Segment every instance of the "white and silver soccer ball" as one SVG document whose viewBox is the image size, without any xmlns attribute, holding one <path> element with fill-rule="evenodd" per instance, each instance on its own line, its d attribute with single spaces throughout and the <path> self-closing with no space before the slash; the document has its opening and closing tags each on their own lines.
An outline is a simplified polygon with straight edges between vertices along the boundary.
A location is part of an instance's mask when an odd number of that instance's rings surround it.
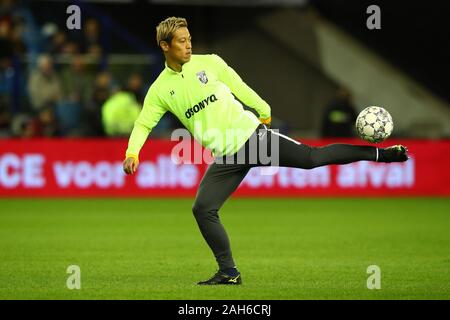
<svg viewBox="0 0 450 320">
<path fill-rule="evenodd" d="M 381 142 L 385 140 L 390 136 L 392 132 L 394 127 L 392 118 L 388 111 L 383 108 L 376 106 L 370 106 L 361 111 L 358 116 L 356 122 L 356 129 L 357 133 L 362 139 L 373 143 L 377 143 Z"/>
</svg>

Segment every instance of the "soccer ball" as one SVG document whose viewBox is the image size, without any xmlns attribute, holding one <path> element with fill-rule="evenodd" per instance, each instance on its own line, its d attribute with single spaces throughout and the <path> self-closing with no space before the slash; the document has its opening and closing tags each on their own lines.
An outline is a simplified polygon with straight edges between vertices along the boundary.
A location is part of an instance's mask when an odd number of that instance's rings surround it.
<svg viewBox="0 0 450 320">
<path fill-rule="evenodd" d="M 388 111 L 383 108 L 376 106 L 370 106 L 361 111 L 357 118 L 356 123 L 356 130 L 359 136 L 364 140 L 374 143 L 378 143 L 383 141 L 387 139 L 391 134 L 393 130 L 393 121 L 391 116 Z"/>
</svg>

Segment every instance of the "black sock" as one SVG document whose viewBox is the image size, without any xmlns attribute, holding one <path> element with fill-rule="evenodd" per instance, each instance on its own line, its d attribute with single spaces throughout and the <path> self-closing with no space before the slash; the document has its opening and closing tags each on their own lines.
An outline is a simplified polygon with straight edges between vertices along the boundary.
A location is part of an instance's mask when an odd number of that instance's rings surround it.
<svg viewBox="0 0 450 320">
<path fill-rule="evenodd" d="M 233 277 L 238 275 L 240 274 L 238 270 L 234 267 L 233 268 L 229 268 L 223 269 L 220 271 L 228 275 Z"/>
<path fill-rule="evenodd" d="M 384 148 L 378 148 L 379 153 L 378 157 L 378 161 L 376 162 L 388 162 L 386 157 L 385 150 Z"/>
</svg>

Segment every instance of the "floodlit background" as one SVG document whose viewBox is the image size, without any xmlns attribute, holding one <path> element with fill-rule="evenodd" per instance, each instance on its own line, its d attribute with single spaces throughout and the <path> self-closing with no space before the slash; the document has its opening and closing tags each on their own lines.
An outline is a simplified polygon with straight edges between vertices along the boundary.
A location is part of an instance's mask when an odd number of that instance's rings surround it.
<svg viewBox="0 0 450 320">
<path fill-rule="evenodd" d="M 0 10 L 0 299 L 446 299 L 450 298 L 450 246 L 449 227 L 450 95 L 449 84 L 450 30 L 443 1 L 413 2 L 406 1 L 324 0 L 122 0 L 60 1 L 2 0 Z M 221 211 L 244 282 L 242 288 L 196 288 L 194 283 L 213 274 L 216 265 L 191 213 L 192 201 L 207 164 L 174 164 L 169 155 L 176 142 L 170 140 L 171 133 L 182 124 L 168 112 L 152 132 L 140 155 L 141 165 L 137 175 L 126 177 L 121 169 L 128 136 L 149 87 L 164 67 L 164 57 L 156 44 L 155 26 L 169 16 L 186 17 L 193 38 L 193 54 L 219 54 L 272 107 L 272 127 L 307 144 L 318 145 L 340 142 L 367 144 L 355 135 L 354 124 L 357 114 L 367 106 L 377 105 L 388 109 L 394 120 L 394 133 L 382 146 L 400 143 L 408 146 L 412 157 L 407 163 L 386 165 L 366 162 L 306 170 L 282 168 L 272 176 L 253 169 Z M 381 290 L 367 288 L 368 266 L 377 265 L 381 270 Z M 373 3 L 381 9 L 381 29 L 369 29 L 367 23 L 374 11 L 366 11 Z M 81 269 L 81 289 L 70 289 L 71 274 L 65 272 L 71 264 Z M 68 29 L 74 18 L 79 7 L 80 29 Z M 105 118 L 105 110 L 118 110 Z"/>
</svg>

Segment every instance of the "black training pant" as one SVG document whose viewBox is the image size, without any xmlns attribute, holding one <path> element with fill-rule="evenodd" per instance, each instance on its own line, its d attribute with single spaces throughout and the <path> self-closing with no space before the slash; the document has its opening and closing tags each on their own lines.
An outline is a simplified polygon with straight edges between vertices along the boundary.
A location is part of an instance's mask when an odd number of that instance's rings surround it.
<svg viewBox="0 0 450 320">
<path fill-rule="evenodd" d="M 193 207 L 193 212 L 201 232 L 204 238 L 213 252 L 220 269 L 231 268 L 235 266 L 232 256 L 229 239 L 225 230 L 219 219 L 218 211 L 226 200 L 236 189 L 252 167 L 276 165 L 284 167 L 290 167 L 308 169 L 331 164 L 344 164 L 364 160 L 375 161 L 377 156 L 377 148 L 369 146 L 359 146 L 344 144 L 334 144 L 323 147 L 311 147 L 295 141 L 272 130 L 268 130 L 265 126 L 260 125 L 252 136 L 236 155 L 215 160 L 220 160 L 210 165 L 201 181 Z M 272 156 L 271 147 L 274 141 L 278 141 L 278 163 L 270 163 L 258 156 L 252 158 L 258 161 L 251 161 L 251 154 L 258 154 L 259 150 L 265 146 L 265 150 L 269 150 L 266 154 Z M 239 154 L 245 154 L 245 163 L 237 164 Z M 230 164 L 227 160 L 236 162 Z M 256 142 L 256 146 L 250 142 Z"/>
</svg>

